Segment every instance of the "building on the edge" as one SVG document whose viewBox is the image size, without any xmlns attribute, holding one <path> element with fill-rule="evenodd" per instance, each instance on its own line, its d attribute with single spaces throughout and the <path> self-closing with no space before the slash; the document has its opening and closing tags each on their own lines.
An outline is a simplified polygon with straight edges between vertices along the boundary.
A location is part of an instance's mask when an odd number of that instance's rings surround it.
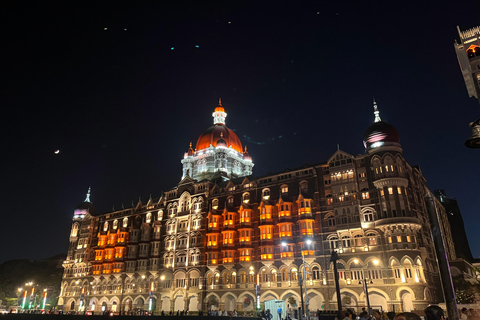
<svg viewBox="0 0 480 320">
<path fill-rule="evenodd" d="M 199 137 L 195 150 L 190 146 L 183 159 L 183 180 L 159 198 L 151 198 L 131 208 L 99 214 L 95 213 L 89 197 L 75 210 L 59 305 L 64 310 L 109 310 L 129 313 L 141 310 L 194 312 L 214 308 L 230 311 L 253 311 L 258 303 L 263 307 L 264 300 L 279 299 L 286 301 L 288 311 L 293 313 L 301 304 L 299 280 L 307 267 L 306 286 L 310 310 L 335 310 L 336 300 L 333 270 L 330 257 L 333 250 L 339 254 L 338 268 L 343 307 L 360 309 L 367 304 L 361 281 L 368 281 L 370 306 L 375 309 L 402 311 L 423 310 L 428 304 L 443 301 L 435 253 L 424 199 L 430 192 L 419 167 L 410 165 L 404 158 L 398 132 L 392 125 L 381 120 L 378 109 L 374 102 L 374 121 L 364 134 L 365 154 L 353 155 L 338 149 L 327 161 L 262 177 L 252 176 L 252 159 L 235 133 L 225 126 L 225 110 L 220 103 L 213 114 L 215 124 Z M 435 199 L 444 234 L 448 258 L 456 259 L 445 209 Z M 260 286 L 260 301 L 256 300 L 256 284 Z"/>
<path fill-rule="evenodd" d="M 461 31 L 457 25 L 457 29 L 460 39 L 460 44 L 455 40 L 454 45 L 458 60 L 469 96 L 476 98 L 480 103 L 480 67 L 478 67 L 480 62 L 480 27 L 475 27 L 465 31 Z"/>
</svg>

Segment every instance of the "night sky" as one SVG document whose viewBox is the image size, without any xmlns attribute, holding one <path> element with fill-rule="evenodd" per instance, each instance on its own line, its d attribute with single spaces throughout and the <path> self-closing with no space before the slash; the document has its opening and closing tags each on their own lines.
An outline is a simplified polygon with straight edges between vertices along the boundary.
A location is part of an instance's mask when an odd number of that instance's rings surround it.
<svg viewBox="0 0 480 320">
<path fill-rule="evenodd" d="M 181 160 L 191 140 L 194 145 L 199 135 L 213 123 L 211 115 L 220 96 L 227 113 L 227 126 L 235 130 L 252 157 L 255 176 L 325 161 L 338 149 L 354 154 L 364 153 L 362 135 L 373 121 L 372 97 L 376 98 L 382 119 L 394 125 L 399 131 L 405 157 L 411 164 L 420 166 L 431 190 L 442 188 L 459 202 L 474 257 L 480 256 L 478 209 L 479 205 L 480 150 L 464 148 L 464 141 L 472 135 L 468 123 L 480 117 L 480 104 L 468 96 L 453 47 L 458 25 L 463 30 L 479 25 L 480 1 L 466 0 L 459 3 L 452 1 L 206 1 L 106 2 L 101 6 L 89 6 L 82 2 L 37 2 L 3 1 L 0 9 L 1 63 L 0 82 L 1 158 L 0 193 L 1 197 L 0 262 L 16 258 L 42 259 L 66 251 L 74 207 L 84 200 L 88 187 L 92 187 L 92 201 L 100 212 L 128 207 L 140 197 L 145 201 L 175 186 L 181 179 Z"/>
</svg>

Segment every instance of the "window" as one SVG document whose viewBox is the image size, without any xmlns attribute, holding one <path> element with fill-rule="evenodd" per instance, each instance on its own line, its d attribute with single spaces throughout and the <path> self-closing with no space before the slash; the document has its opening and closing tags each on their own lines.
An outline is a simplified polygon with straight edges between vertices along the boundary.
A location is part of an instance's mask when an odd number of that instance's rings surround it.
<svg viewBox="0 0 480 320">
<path fill-rule="evenodd" d="M 313 280 L 319 280 L 320 278 L 320 271 L 318 267 L 316 266 L 312 268 L 313 276 Z"/>
<path fill-rule="evenodd" d="M 402 192 L 401 187 L 397 187 L 397 192 L 399 195 L 403 193 Z"/>
<path fill-rule="evenodd" d="M 373 212 L 369 210 L 367 211 L 365 211 L 363 215 L 364 221 L 365 222 L 370 222 L 374 221 Z"/>
<path fill-rule="evenodd" d="M 124 228 L 128 227 L 128 218 L 124 218 L 123 221 L 123 226 Z"/>
<path fill-rule="evenodd" d="M 347 248 L 351 246 L 351 238 L 347 236 L 343 236 L 342 239 L 342 244 L 344 248 Z"/>
<path fill-rule="evenodd" d="M 328 226 L 331 227 L 336 225 L 335 217 L 334 215 L 330 215 L 328 218 Z"/>
<path fill-rule="evenodd" d="M 365 200 L 371 198 L 369 196 L 369 192 L 362 192 L 362 199 L 364 199 Z"/>
<path fill-rule="evenodd" d="M 281 193 L 283 194 L 287 194 L 288 192 L 288 186 L 282 186 L 281 189 Z"/>
<path fill-rule="evenodd" d="M 391 196 L 393 193 L 393 188 L 392 187 L 388 187 L 388 192 Z"/>
<path fill-rule="evenodd" d="M 398 268 L 394 268 L 394 272 L 395 278 L 399 279 L 401 278 L 400 269 Z"/>
<path fill-rule="evenodd" d="M 214 210 L 218 209 L 218 204 L 219 200 L 218 199 L 214 199 L 212 202 L 212 207 Z"/>
<path fill-rule="evenodd" d="M 329 241 L 329 245 L 330 249 L 336 249 L 338 246 L 338 239 L 337 237 L 333 237 L 328 240 Z"/>
<path fill-rule="evenodd" d="M 233 197 L 229 197 L 227 200 L 227 202 L 229 205 L 233 204 L 234 200 L 234 198 Z"/>
<path fill-rule="evenodd" d="M 377 238 L 375 234 L 373 233 L 368 233 L 367 235 L 368 241 L 368 245 L 372 246 L 377 245 Z"/>
<path fill-rule="evenodd" d="M 411 268 L 405 268 L 405 272 L 406 278 L 412 278 L 412 272 Z"/>
<path fill-rule="evenodd" d="M 265 189 L 262 191 L 262 195 L 264 199 L 268 200 L 270 197 L 270 191 L 269 189 Z"/>
<path fill-rule="evenodd" d="M 380 195 L 383 196 L 384 196 L 384 190 L 382 189 L 380 189 Z"/>
<path fill-rule="evenodd" d="M 244 195 L 243 193 L 243 202 L 248 203 L 250 199 L 250 195 L 249 193 L 245 193 Z"/>
</svg>

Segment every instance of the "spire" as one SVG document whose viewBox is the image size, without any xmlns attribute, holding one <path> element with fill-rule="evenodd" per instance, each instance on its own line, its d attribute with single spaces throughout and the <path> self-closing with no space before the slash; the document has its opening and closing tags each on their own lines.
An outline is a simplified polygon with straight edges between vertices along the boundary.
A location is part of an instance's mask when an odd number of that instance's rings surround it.
<svg viewBox="0 0 480 320">
<path fill-rule="evenodd" d="M 375 117 L 374 122 L 378 122 L 382 121 L 380 117 L 378 108 L 376 103 L 375 98 L 373 98 L 373 102 L 374 112 Z"/>
<path fill-rule="evenodd" d="M 91 188 L 90 186 L 86 195 L 86 200 L 85 198 L 84 202 L 91 202 L 90 200 Z"/>
<path fill-rule="evenodd" d="M 221 100 L 221 96 L 219 99 L 218 105 L 221 106 L 222 106 Z"/>
</svg>

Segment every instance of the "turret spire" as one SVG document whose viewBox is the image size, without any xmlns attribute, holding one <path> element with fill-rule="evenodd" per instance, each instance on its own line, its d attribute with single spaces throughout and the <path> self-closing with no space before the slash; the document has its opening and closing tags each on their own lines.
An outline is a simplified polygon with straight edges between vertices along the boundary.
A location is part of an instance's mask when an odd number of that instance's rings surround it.
<svg viewBox="0 0 480 320">
<path fill-rule="evenodd" d="M 225 112 L 225 110 L 222 105 L 221 100 L 221 98 L 219 98 L 219 102 L 217 107 L 215 109 L 213 114 L 212 115 L 214 119 L 214 122 L 215 126 L 217 124 L 225 125 L 225 119 L 227 115 Z"/>
<path fill-rule="evenodd" d="M 86 195 L 86 200 L 85 198 L 84 202 L 91 202 L 90 200 L 91 188 L 90 186 Z"/>
<path fill-rule="evenodd" d="M 378 122 L 382 121 L 380 117 L 378 108 L 376 103 L 375 98 L 373 98 L 373 102 L 374 112 L 375 117 L 374 122 Z"/>
</svg>

